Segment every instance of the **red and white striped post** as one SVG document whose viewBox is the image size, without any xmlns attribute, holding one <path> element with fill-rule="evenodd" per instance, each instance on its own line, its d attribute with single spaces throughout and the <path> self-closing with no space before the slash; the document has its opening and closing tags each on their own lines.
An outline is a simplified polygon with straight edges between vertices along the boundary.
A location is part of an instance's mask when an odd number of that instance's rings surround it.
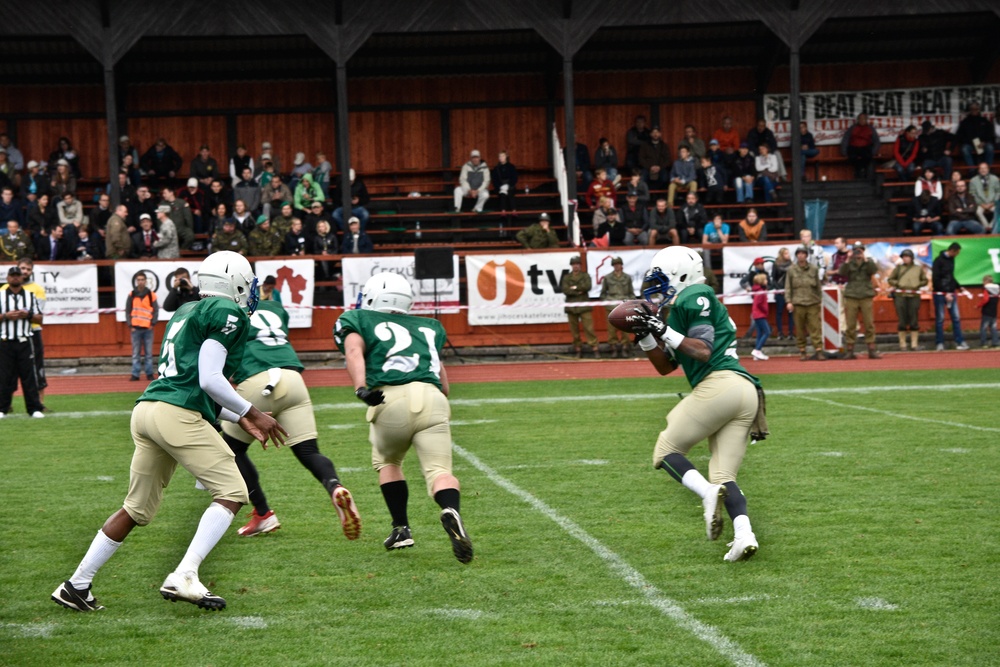
<svg viewBox="0 0 1000 667">
<path fill-rule="evenodd" d="M 839 352 L 843 347 L 839 318 L 841 293 L 837 286 L 824 286 L 823 291 L 821 316 L 824 351 L 828 353 Z"/>
</svg>

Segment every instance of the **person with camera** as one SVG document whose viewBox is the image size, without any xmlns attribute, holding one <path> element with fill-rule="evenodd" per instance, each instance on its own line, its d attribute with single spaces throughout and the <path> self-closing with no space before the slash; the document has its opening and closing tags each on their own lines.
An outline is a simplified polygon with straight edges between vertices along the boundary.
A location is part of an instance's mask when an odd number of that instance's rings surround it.
<svg viewBox="0 0 1000 667">
<path fill-rule="evenodd" d="M 873 302 L 875 291 L 871 278 L 879 270 L 873 259 L 865 257 L 865 246 L 860 242 L 856 242 L 852 248 L 850 258 L 838 268 L 838 274 L 847 278 L 843 293 L 845 305 L 845 359 L 856 359 L 854 349 L 857 337 L 856 325 L 859 312 L 861 313 L 868 350 L 869 359 L 877 359 L 882 357 L 876 350 Z"/>
<path fill-rule="evenodd" d="M 173 280 L 173 285 L 163 303 L 163 310 L 172 312 L 175 311 L 183 305 L 189 302 L 200 300 L 200 294 L 199 289 L 192 284 L 190 273 L 186 268 L 180 267 L 175 270 Z"/>
</svg>

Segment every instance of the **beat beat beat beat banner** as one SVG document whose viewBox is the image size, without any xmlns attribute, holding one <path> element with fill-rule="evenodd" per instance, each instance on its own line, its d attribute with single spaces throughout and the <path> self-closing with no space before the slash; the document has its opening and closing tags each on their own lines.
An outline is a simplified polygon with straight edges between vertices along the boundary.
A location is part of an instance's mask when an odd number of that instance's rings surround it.
<svg viewBox="0 0 1000 667">
<path fill-rule="evenodd" d="M 570 259 L 577 253 L 558 253 L 475 255 L 465 256 L 469 302 L 469 325 L 558 323 L 567 321 L 562 306 L 566 303 L 561 290 L 561 278 L 570 271 Z"/>
<path fill-rule="evenodd" d="M 845 131 L 853 124 L 859 114 L 867 114 L 871 125 L 876 128 L 883 143 L 892 142 L 909 124 L 919 128 L 923 120 L 929 120 L 942 129 L 955 132 L 971 101 L 980 102 L 984 117 L 992 118 L 1000 103 L 1000 85 L 992 85 L 905 89 L 877 89 L 873 90 L 801 93 L 800 98 L 801 121 L 806 122 L 818 145 L 835 145 L 840 143 Z M 792 135 L 790 95 L 764 95 L 765 117 L 780 146 L 788 146 Z"/>
</svg>

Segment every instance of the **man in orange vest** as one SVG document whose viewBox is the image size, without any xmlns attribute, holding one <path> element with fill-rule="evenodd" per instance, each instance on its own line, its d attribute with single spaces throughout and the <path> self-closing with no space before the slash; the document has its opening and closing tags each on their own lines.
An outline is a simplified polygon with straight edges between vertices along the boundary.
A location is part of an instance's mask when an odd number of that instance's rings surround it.
<svg viewBox="0 0 1000 667">
<path fill-rule="evenodd" d="M 157 321 L 159 307 L 155 293 L 148 289 L 146 275 L 140 271 L 134 278 L 134 289 L 129 293 L 126 305 L 126 320 L 131 327 L 132 359 L 131 381 L 136 381 L 140 380 L 140 361 L 144 352 L 145 358 L 145 372 L 147 380 L 153 380 L 153 326 Z"/>
</svg>

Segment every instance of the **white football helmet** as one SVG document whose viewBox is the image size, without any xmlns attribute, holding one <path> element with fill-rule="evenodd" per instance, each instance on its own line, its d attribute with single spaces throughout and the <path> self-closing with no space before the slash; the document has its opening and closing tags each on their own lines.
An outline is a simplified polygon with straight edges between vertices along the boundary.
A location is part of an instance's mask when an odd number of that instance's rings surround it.
<svg viewBox="0 0 1000 667">
<path fill-rule="evenodd" d="M 664 304 L 668 304 L 688 286 L 705 283 L 704 261 L 701 255 L 690 248 L 682 246 L 670 246 L 659 251 L 652 260 L 643 284 L 643 295 L 650 302 L 659 294 Z"/>
<path fill-rule="evenodd" d="M 198 272 L 198 282 L 201 296 L 218 296 L 230 299 L 252 314 L 256 309 L 259 299 L 258 281 L 248 260 L 243 256 L 231 251 L 220 251 L 208 256 L 202 263 Z"/>
<path fill-rule="evenodd" d="M 382 312 L 408 314 L 413 303 L 413 293 L 409 282 L 398 273 L 385 272 L 374 275 L 368 279 L 358 297 L 357 307 Z"/>
</svg>

